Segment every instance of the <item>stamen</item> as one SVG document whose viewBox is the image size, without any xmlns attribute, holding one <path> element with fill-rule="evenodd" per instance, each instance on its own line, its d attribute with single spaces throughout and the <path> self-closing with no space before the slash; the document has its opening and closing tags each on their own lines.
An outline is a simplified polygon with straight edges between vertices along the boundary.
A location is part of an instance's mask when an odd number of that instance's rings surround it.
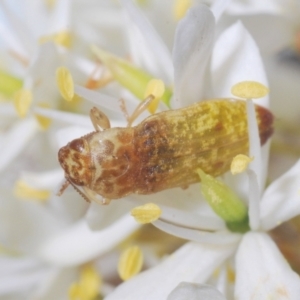
<svg viewBox="0 0 300 300">
<path fill-rule="evenodd" d="M 14 98 L 14 105 L 17 112 L 20 117 L 22 118 L 26 116 L 32 102 L 32 93 L 30 90 L 22 89 L 15 93 Z"/>
<path fill-rule="evenodd" d="M 96 46 L 92 46 L 92 50 L 100 61 L 108 68 L 114 78 L 117 82 L 128 90 L 138 98 L 142 100 L 146 98 L 145 97 L 145 92 L 149 83 L 153 77 L 149 74 L 138 68 L 137 68 L 127 61 L 102 50 Z M 168 106 L 170 106 L 170 100 L 172 95 L 172 91 L 167 87 L 161 98 L 162 102 L 163 102 Z M 148 98 L 149 93 L 146 96 Z"/>
<path fill-rule="evenodd" d="M 253 158 L 251 158 L 245 155 L 241 154 L 235 156 L 232 161 L 230 169 L 231 169 L 231 172 L 233 175 L 238 174 L 244 172 L 247 168 L 250 162 L 253 161 Z"/>
<path fill-rule="evenodd" d="M 252 99 L 261 98 L 265 96 L 269 93 L 269 89 L 261 83 L 253 81 L 244 81 L 236 84 L 232 87 L 231 92 L 234 96 L 247 99 Z"/>
<path fill-rule="evenodd" d="M 82 268 L 79 282 L 73 283 L 69 289 L 69 299 L 72 300 L 76 300 L 81 299 L 90 300 L 99 299 L 96 297 L 98 297 L 100 293 L 99 291 L 102 283 L 101 278 L 95 269 L 91 265 L 87 265 Z"/>
<path fill-rule="evenodd" d="M 176 0 L 174 6 L 173 13 L 176 20 L 178 20 L 182 19 L 185 15 L 187 11 L 191 6 L 192 5 L 191 0 Z"/>
<path fill-rule="evenodd" d="M 149 95 L 153 95 L 155 98 L 148 107 L 149 112 L 153 114 L 154 114 L 158 106 L 159 102 L 165 91 L 164 81 L 157 79 L 152 79 L 148 82 L 145 93 L 145 98 L 149 96 Z"/>
<path fill-rule="evenodd" d="M 17 52 L 13 50 L 10 49 L 9 52 L 10 55 L 17 60 L 23 65 L 21 66 L 28 67 L 29 63 L 29 60 L 28 59 Z"/>
<path fill-rule="evenodd" d="M 36 189 L 32 187 L 29 186 L 25 181 L 21 180 L 20 180 L 15 183 L 14 191 L 14 195 L 19 198 L 29 200 L 34 200 L 40 202 L 46 202 L 49 198 L 51 194 L 51 192 L 47 190 L 40 189 Z"/>
<path fill-rule="evenodd" d="M 97 65 L 97 66 L 92 73 L 88 79 L 85 85 L 86 88 L 91 89 L 96 89 L 105 87 L 108 84 L 114 80 L 114 78 L 111 72 L 106 68 L 103 70 L 104 67 L 101 65 Z M 101 72 L 100 74 L 98 73 Z"/>
<path fill-rule="evenodd" d="M 43 44 L 51 41 L 58 45 L 62 46 L 66 48 L 71 48 L 72 42 L 72 38 L 70 32 L 66 31 L 60 31 L 62 32 L 55 33 L 53 34 L 40 37 L 38 41 L 39 41 L 40 44 Z"/>
<path fill-rule="evenodd" d="M 56 71 L 56 79 L 58 87 L 63 98 L 68 101 L 72 101 L 74 97 L 74 85 L 72 76 L 68 69 L 64 67 L 59 67 Z"/>
<path fill-rule="evenodd" d="M 52 120 L 51 119 L 41 115 L 37 114 L 35 114 L 35 116 L 40 126 L 43 130 L 47 130 L 51 124 Z M 47 103 L 39 103 L 37 106 L 44 108 L 50 108 L 50 105 Z"/>
<path fill-rule="evenodd" d="M 118 267 L 118 272 L 121 279 L 125 281 L 129 279 L 138 273 L 139 273 L 142 267 L 143 261 L 143 256 L 142 252 L 138 246 L 132 246 L 123 251 L 123 252 L 120 257 Z"/>
<path fill-rule="evenodd" d="M 147 204 L 137 207 L 131 210 L 131 214 L 135 219 L 138 223 L 145 224 L 153 222 L 157 220 L 160 216 L 162 212 L 160 208 L 156 204 L 152 203 L 147 203 Z"/>
</svg>

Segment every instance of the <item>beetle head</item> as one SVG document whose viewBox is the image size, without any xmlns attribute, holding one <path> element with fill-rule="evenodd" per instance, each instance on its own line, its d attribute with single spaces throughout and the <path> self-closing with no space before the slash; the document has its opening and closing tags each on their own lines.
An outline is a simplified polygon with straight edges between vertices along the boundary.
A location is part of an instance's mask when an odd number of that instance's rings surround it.
<svg viewBox="0 0 300 300">
<path fill-rule="evenodd" d="M 79 186 L 88 186 L 91 181 L 92 177 L 92 161 L 89 147 L 87 141 L 83 138 L 79 138 L 72 141 L 65 146 L 60 149 L 58 153 L 58 158 L 61 166 L 64 170 L 66 179 L 72 183 Z"/>
</svg>

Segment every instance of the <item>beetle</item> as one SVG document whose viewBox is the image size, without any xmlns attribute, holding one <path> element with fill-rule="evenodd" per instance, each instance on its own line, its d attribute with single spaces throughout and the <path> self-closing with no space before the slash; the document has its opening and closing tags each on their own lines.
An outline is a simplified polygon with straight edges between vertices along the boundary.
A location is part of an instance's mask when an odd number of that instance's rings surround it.
<svg viewBox="0 0 300 300">
<path fill-rule="evenodd" d="M 121 128 L 110 128 L 110 123 L 105 114 L 96 108 L 91 109 L 90 117 L 96 131 L 74 140 L 59 150 L 58 159 L 65 173 L 66 182 L 60 192 L 60 195 L 70 183 L 87 201 L 93 200 L 97 201 L 98 194 L 103 197 L 102 203 L 107 203 L 112 199 L 117 199 L 133 194 L 150 194 L 176 187 L 186 188 L 191 184 L 201 181 L 196 171 L 199 167 L 206 173 L 216 177 L 229 170 L 232 159 L 239 154 L 248 154 L 249 145 L 247 124 L 246 101 L 237 99 L 216 99 L 199 102 L 181 109 L 165 111 L 149 116 L 137 126 Z M 273 133 L 273 114 L 263 106 L 255 105 L 261 145 L 265 143 Z M 143 104 L 144 107 L 136 110 L 135 117 L 147 104 Z"/>
</svg>

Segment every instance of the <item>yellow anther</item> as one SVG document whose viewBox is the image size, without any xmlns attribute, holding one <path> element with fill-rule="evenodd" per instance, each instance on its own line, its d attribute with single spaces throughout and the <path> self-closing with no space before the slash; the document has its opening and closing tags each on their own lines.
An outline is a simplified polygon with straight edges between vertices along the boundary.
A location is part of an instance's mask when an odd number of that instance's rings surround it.
<svg viewBox="0 0 300 300">
<path fill-rule="evenodd" d="M 231 173 L 234 175 L 240 173 L 241 173 L 246 170 L 249 164 L 249 163 L 254 159 L 242 154 L 240 154 L 236 156 L 232 159 L 230 170 L 231 168 Z"/>
<path fill-rule="evenodd" d="M 35 114 L 35 116 L 40 126 L 43 130 L 47 130 L 51 124 L 52 120 L 50 118 L 37 114 Z M 39 103 L 38 106 L 44 108 L 50 108 L 49 104 L 47 103 Z"/>
<path fill-rule="evenodd" d="M 131 210 L 131 214 L 135 219 L 138 223 L 144 224 L 153 222 L 157 220 L 160 216 L 162 212 L 160 208 L 155 204 L 151 203 L 147 203 L 147 204 L 137 207 Z"/>
<path fill-rule="evenodd" d="M 232 284 L 235 283 L 235 276 L 236 278 L 234 270 L 229 266 L 227 268 L 227 276 L 228 282 Z"/>
<path fill-rule="evenodd" d="M 72 76 L 68 69 L 64 67 L 59 67 L 56 71 L 56 79 L 58 87 L 63 98 L 68 101 L 72 101 L 72 100 L 74 96 L 74 85 Z"/>
<path fill-rule="evenodd" d="M 44 0 L 46 1 L 46 5 L 50 8 L 53 8 L 56 4 L 57 0 Z"/>
<path fill-rule="evenodd" d="M 32 102 L 32 93 L 30 90 L 22 89 L 15 93 L 14 98 L 14 105 L 17 112 L 19 116 L 23 118 L 24 117 L 26 116 Z"/>
<path fill-rule="evenodd" d="M 175 2 L 173 11 L 175 19 L 178 20 L 179 20 L 184 17 L 187 11 L 191 6 L 192 5 L 192 1 L 190 0 L 176 0 Z"/>
<path fill-rule="evenodd" d="M 69 299 L 72 300 L 92 300 L 97 299 L 97 296 L 99 296 L 101 284 L 101 279 L 99 275 L 95 269 L 91 265 L 87 265 L 83 267 L 83 268 L 80 275 L 80 279 L 79 282 L 77 282 L 71 285 L 69 289 Z"/>
<path fill-rule="evenodd" d="M 164 81 L 157 79 L 151 79 L 148 83 L 146 89 L 144 97 L 148 97 L 149 95 L 153 95 L 155 98 L 151 103 L 148 108 L 149 112 L 153 114 L 156 110 L 158 106 L 160 98 L 162 97 L 165 91 Z"/>
<path fill-rule="evenodd" d="M 43 189 L 36 189 L 32 187 L 30 187 L 27 183 L 22 180 L 20 180 L 15 183 L 14 191 L 14 195 L 19 198 L 29 200 L 44 202 L 48 200 L 50 196 L 50 191 Z"/>
<path fill-rule="evenodd" d="M 137 4 L 139 4 L 140 6 L 144 6 L 148 3 L 146 2 L 150 2 L 147 0 L 136 0 Z"/>
<path fill-rule="evenodd" d="M 120 257 L 118 267 L 118 273 L 122 280 L 127 280 L 134 276 L 135 275 L 141 270 L 143 262 L 143 256 L 142 252 L 138 246 L 132 246 L 123 251 L 123 252 Z"/>
<path fill-rule="evenodd" d="M 244 81 L 236 84 L 232 87 L 231 92 L 234 96 L 247 99 L 252 99 L 261 98 L 265 96 L 269 93 L 269 89 L 261 83 L 253 81 Z"/>
<path fill-rule="evenodd" d="M 70 48 L 72 43 L 72 38 L 70 32 L 66 31 L 63 31 L 49 35 L 46 35 L 39 38 L 39 43 L 42 44 L 49 42 L 51 42 L 51 41 L 58 45 L 62 46 L 66 48 Z"/>
</svg>

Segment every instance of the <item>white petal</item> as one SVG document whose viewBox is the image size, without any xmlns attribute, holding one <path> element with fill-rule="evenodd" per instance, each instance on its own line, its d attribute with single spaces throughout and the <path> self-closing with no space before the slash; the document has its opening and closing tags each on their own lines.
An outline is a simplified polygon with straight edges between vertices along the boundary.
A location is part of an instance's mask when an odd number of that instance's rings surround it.
<svg viewBox="0 0 300 300">
<path fill-rule="evenodd" d="M 289 220 L 300 213 L 300 184 L 299 186 L 300 178 L 300 159 L 290 170 L 275 181 L 267 188 L 263 196 L 261 204 L 261 210 L 262 226 L 265 230 L 269 230 L 280 224 L 285 221 Z"/>
<path fill-rule="evenodd" d="M 128 32 L 131 39 L 131 50 L 133 57 L 137 63 L 144 67 L 156 76 L 162 79 L 166 84 L 170 85 L 173 78 L 173 67 L 170 53 L 163 41 L 152 26 L 150 22 L 146 19 L 136 6 L 133 5 L 131 1 L 123 0 L 121 2 L 128 16 L 129 25 Z"/>
<path fill-rule="evenodd" d="M 22 45 L 27 54 L 33 53 L 35 42 L 34 38 L 24 22 L 20 19 L 18 17 L 11 7 L 7 6 L 5 2 L 1 1 L 0 3 L 0 7 L 1 7 L 5 15 L 7 23 L 9 24 L 12 29 L 12 31 L 16 37 Z"/>
<path fill-rule="evenodd" d="M 260 226 L 260 194 L 259 187 L 256 174 L 250 169 L 246 171 L 249 177 L 249 208 L 248 212 L 249 218 L 249 223 L 251 230 L 258 230 Z"/>
<path fill-rule="evenodd" d="M 264 14 L 278 14 L 282 13 L 282 9 L 281 5 L 282 5 L 280 1 L 269 0 L 259 1 L 261 0 L 242 1 L 237 0 L 233 1 L 230 2 L 232 2 L 230 6 L 228 8 L 228 12 L 232 14 Z"/>
<path fill-rule="evenodd" d="M 56 2 L 50 21 L 50 25 L 46 34 L 51 34 L 60 32 L 65 31 L 69 31 L 71 26 L 71 19 L 70 21 L 71 15 L 71 5 L 72 1 L 68 0 L 61 0 L 57 2 Z"/>
<path fill-rule="evenodd" d="M 0 292 L 1 298 L 5 295 L 10 294 L 19 295 L 30 292 L 37 288 L 40 283 L 48 277 L 49 271 L 44 264 L 36 260 L 31 258 L 15 257 L 10 257 L 0 256 Z"/>
<path fill-rule="evenodd" d="M 220 97 L 232 97 L 231 92 L 231 87 L 235 84 L 242 81 L 256 81 L 268 86 L 267 80 L 258 47 L 256 46 L 255 42 L 248 32 L 240 22 L 237 22 L 223 32 L 216 42 L 213 51 L 211 67 L 212 73 L 212 81 L 213 95 Z M 268 107 L 268 98 L 267 96 L 254 101 L 259 104 Z"/>
<path fill-rule="evenodd" d="M 108 226 L 112 225 L 115 222 L 130 211 L 134 206 L 133 204 L 129 202 L 124 199 L 113 201 L 108 205 L 100 205 L 96 203 L 91 204 L 88 211 L 86 215 L 86 220 L 89 226 L 93 230 L 101 230 Z"/>
<path fill-rule="evenodd" d="M 224 296 L 216 289 L 212 286 L 208 285 L 191 283 L 186 282 L 182 282 L 174 289 L 168 297 L 167 300 L 200 300 L 198 299 L 205 300 L 226 300 Z"/>
<path fill-rule="evenodd" d="M 3 245 L 18 252 L 25 253 L 31 253 L 50 236 L 59 232 L 64 225 L 64 220 L 59 220 L 56 216 L 52 214 L 48 207 L 42 204 L 14 198 L 9 190 L 4 190 L 3 187 L 0 191 L 0 203 L 1 207 L 0 214 L 1 223 L 0 230 L 0 238 Z"/>
<path fill-rule="evenodd" d="M 82 126 L 88 128 L 92 128 L 91 122 L 89 117 L 85 115 L 83 115 L 67 112 L 60 111 L 52 109 L 48 109 L 39 107 L 34 107 L 34 112 L 42 116 L 48 117 L 48 118 L 62 122 L 79 126 Z"/>
<path fill-rule="evenodd" d="M 18 38 L 14 33 L 13 30 L 9 29 L 8 26 L 3 23 L 3 19 L 0 23 L 0 32 L 2 43 L 4 40 L 4 45 L 9 48 L 10 51 L 13 51 L 13 53 L 16 53 L 22 57 L 27 59 L 28 54 L 26 50 L 22 45 L 21 41 Z"/>
<path fill-rule="evenodd" d="M 238 249 L 236 256 L 236 274 L 235 297 L 237 299 L 249 300 L 272 299 L 298 299 L 300 294 L 300 278 L 290 267 L 274 243 L 269 236 L 263 233 L 256 233 L 252 232 L 245 235 Z"/>
<path fill-rule="evenodd" d="M 45 32 L 45 28 L 47 24 L 49 12 L 46 6 L 46 3 L 42 1 L 36 0 L 26 0 L 22 1 L 22 18 L 28 27 L 33 36 L 36 40 L 39 36 Z"/>
<path fill-rule="evenodd" d="M 24 149 L 24 148 L 33 137 L 39 129 L 39 125 L 34 118 L 26 118 L 26 119 L 15 122 L 12 128 L 7 132 L 5 134 L 2 140 L 2 143 L 0 149 L 0 172 L 4 170 Z"/>
<path fill-rule="evenodd" d="M 254 173 L 256 178 L 255 179 L 258 184 L 258 196 L 260 195 L 262 190 L 264 186 L 263 169 L 266 166 L 262 164 L 262 160 L 260 140 L 259 132 L 254 104 L 251 100 L 247 100 L 246 104 L 247 116 L 248 125 L 249 147 L 249 156 L 255 159 L 250 163 L 249 167 Z"/>
<path fill-rule="evenodd" d="M 91 60 L 83 56 L 78 55 L 71 52 L 68 52 L 68 54 L 66 58 L 66 65 L 68 65 L 74 68 L 74 66 L 84 74 L 87 76 L 91 76 L 97 69 L 97 71 L 96 75 L 100 77 L 93 77 L 93 79 L 95 78 L 99 79 L 105 69 L 102 65 L 97 64 Z M 76 90 L 76 86 L 75 84 L 75 88 Z"/>
<path fill-rule="evenodd" d="M 60 182 L 62 177 L 62 170 L 60 169 L 53 169 L 55 170 L 40 172 L 33 172 L 21 171 L 20 179 L 24 181 L 30 186 L 37 189 L 52 189 L 56 187 Z"/>
<path fill-rule="evenodd" d="M 58 148 L 57 146 L 57 150 L 62 147 L 66 145 L 69 142 L 75 139 L 85 135 L 93 131 L 93 128 L 91 127 L 71 126 L 72 127 L 67 127 L 59 130 L 56 132 L 55 133 L 55 138 L 57 142 Z"/>
<path fill-rule="evenodd" d="M 216 268 L 223 263 L 223 261 L 231 255 L 234 249 L 231 247 L 217 247 L 205 246 L 195 243 L 187 243 L 157 266 L 142 273 L 122 284 L 112 293 L 105 298 L 107 300 L 142 300 L 166 300 L 168 295 L 179 283 L 183 281 L 203 283 L 208 279 Z"/>
<path fill-rule="evenodd" d="M 161 220 L 158 220 L 152 223 L 158 228 L 172 235 L 185 239 L 205 244 L 218 245 L 236 245 L 241 237 L 239 234 L 235 234 L 224 231 L 225 232 L 217 232 L 215 233 L 202 231 L 189 228 L 186 228 L 169 223 L 165 222 Z"/>
<path fill-rule="evenodd" d="M 49 300 L 58 299 L 65 299 L 67 294 L 70 287 L 74 282 L 78 281 L 78 269 L 74 268 L 63 268 L 61 269 L 52 267 L 52 270 L 48 271 L 49 275 L 45 278 L 40 283 L 33 291 L 30 298 L 33 299 Z"/>
<path fill-rule="evenodd" d="M 225 228 L 225 224 L 223 220 L 216 215 L 211 208 L 203 198 L 200 192 L 199 184 L 191 184 L 188 189 L 176 188 L 165 190 L 155 194 L 155 199 L 153 195 L 130 195 L 127 199 L 134 202 L 136 206 L 139 205 L 154 202 L 161 208 L 162 212 L 161 219 L 169 223 L 180 226 L 190 228 L 212 230 L 220 230 Z"/>
<path fill-rule="evenodd" d="M 212 49 L 214 37 L 214 30 L 215 26 L 214 17 L 212 13 L 206 5 L 199 5 L 189 10 L 185 18 L 180 21 L 176 30 L 173 52 L 174 76 L 175 101 L 174 106 L 179 107 L 185 106 L 201 100 L 203 96 L 203 87 L 205 79 L 204 74 Z"/>
<path fill-rule="evenodd" d="M 40 247 L 36 251 L 36 255 L 48 262 L 56 265 L 65 266 L 71 266 L 81 264 L 91 260 L 105 253 L 125 239 L 137 229 L 140 225 L 130 216 L 126 215 L 110 226 L 101 231 L 91 231 L 85 221 L 80 221 L 50 238 Z"/>
<path fill-rule="evenodd" d="M 211 8 L 212 11 L 217 22 L 222 15 L 224 11 L 227 7 L 230 2 L 232 2 L 232 0 L 217 0 L 212 3 Z"/>
<path fill-rule="evenodd" d="M 96 92 L 78 85 L 75 85 L 75 89 L 74 89 L 76 94 L 82 97 L 96 105 L 110 110 L 111 111 L 120 115 L 122 114 L 121 111 L 120 106 L 119 99 L 116 98 L 111 96 L 106 95 L 102 93 Z M 135 108 L 137 104 L 135 102 Z"/>
</svg>

